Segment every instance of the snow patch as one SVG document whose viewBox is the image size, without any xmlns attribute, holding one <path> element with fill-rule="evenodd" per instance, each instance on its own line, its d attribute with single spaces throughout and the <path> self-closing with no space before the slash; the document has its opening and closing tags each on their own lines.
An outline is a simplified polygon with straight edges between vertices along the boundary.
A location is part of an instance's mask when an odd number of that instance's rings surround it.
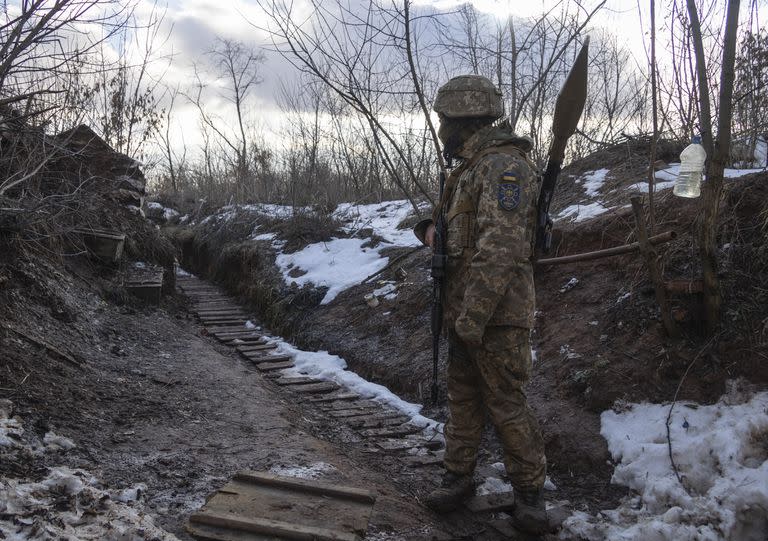
<svg viewBox="0 0 768 541">
<path fill-rule="evenodd" d="M 629 405 L 622 412 L 606 411 L 601 415 L 602 431 L 616 465 L 612 481 L 636 491 L 636 495 L 626 497 L 617 509 L 601 512 L 596 516 L 576 511 L 565 523 L 561 538 L 648 540 L 714 540 L 719 539 L 764 540 L 768 527 L 768 452 L 764 443 L 768 435 L 768 392 L 753 394 L 746 401 L 739 403 L 739 397 L 725 396 L 716 404 L 707 406 L 690 403 L 678 403 L 673 410 L 669 426 L 674 459 L 682 479 L 681 484 L 670 465 L 666 421 L 670 405 L 644 403 Z"/>
<path fill-rule="evenodd" d="M 328 304 L 340 293 L 350 287 L 359 283 L 367 277 L 381 270 L 386 266 L 388 259 L 380 256 L 378 250 L 361 246 L 367 241 L 361 239 L 350 238 L 346 239 L 335 239 L 327 242 L 311 244 L 300 251 L 289 254 L 277 254 L 276 263 L 283 273 L 286 283 L 293 282 L 300 286 L 310 283 L 317 287 L 329 287 L 320 304 Z M 293 267 L 307 272 L 299 277 L 292 277 L 288 274 Z"/>
<path fill-rule="evenodd" d="M 375 289 L 372 293 L 375 296 L 379 297 L 383 297 L 388 300 L 392 300 L 396 299 L 397 295 L 397 290 L 398 288 L 396 282 L 384 282 L 382 286 Z"/>
<path fill-rule="evenodd" d="M 569 281 L 558 290 L 562 293 L 564 293 L 572 289 L 577 285 L 578 285 L 579 281 L 576 277 L 571 277 Z"/>
<path fill-rule="evenodd" d="M 17 419 L 4 417 L 0 419 L 0 447 L 18 447 L 20 444 L 20 439 L 24 432 L 24 430 L 21 424 Z"/>
<path fill-rule="evenodd" d="M 598 216 L 610 210 L 598 202 L 589 203 L 589 204 L 576 204 L 565 208 L 556 216 L 555 220 L 562 220 L 568 218 L 572 219 L 576 223 Z"/>
<path fill-rule="evenodd" d="M 143 512 L 138 502 L 141 494 L 147 488 L 143 484 L 117 491 L 104 489 L 98 479 L 86 471 L 61 466 L 50 468 L 42 480 L 33 482 L 25 479 L 3 477 L 0 481 L 0 539 L 15 541 L 60 539 L 101 539 L 125 541 L 179 541 L 176 537 L 156 525 L 151 517 Z M 21 453 L 44 453 L 54 448 L 71 448 L 76 444 L 49 431 L 42 440 L 47 446 L 22 442 L 20 436 L 24 432 L 20 420 L 8 418 L 4 407 L 0 420 L 0 446 L 13 446 Z"/>
<path fill-rule="evenodd" d="M 335 466 L 322 462 L 317 462 L 307 466 L 274 466 L 270 468 L 269 472 L 276 475 L 306 479 L 315 479 L 336 470 Z"/>
<path fill-rule="evenodd" d="M 389 258 L 380 254 L 382 249 L 393 246 L 404 247 L 416 246 L 420 244 L 410 229 L 398 229 L 398 225 L 412 213 L 410 202 L 403 200 L 369 205 L 340 204 L 334 212 L 335 217 L 345 222 L 343 228 L 352 238 L 336 238 L 329 241 L 311 244 L 300 251 L 289 254 L 278 253 L 276 263 L 282 272 L 286 283 L 296 283 L 299 287 L 307 284 L 329 288 L 320 304 L 328 304 L 341 292 L 361 282 L 366 278 L 380 271 L 387 265 Z M 355 237 L 361 230 L 371 228 L 384 241 L 375 247 L 364 247 L 370 240 Z M 306 273 L 297 277 L 290 276 L 289 272 L 296 268 Z"/>
<path fill-rule="evenodd" d="M 602 169 L 595 171 L 585 173 L 576 181 L 582 183 L 588 197 L 592 197 L 597 196 L 605 181 L 607 176 L 610 171 L 609 169 Z"/>
<path fill-rule="evenodd" d="M 43 441 L 49 449 L 55 450 L 60 449 L 64 450 L 68 450 L 76 447 L 76 444 L 71 440 L 65 437 L 57 435 L 53 432 L 49 432 L 44 435 Z"/>
</svg>

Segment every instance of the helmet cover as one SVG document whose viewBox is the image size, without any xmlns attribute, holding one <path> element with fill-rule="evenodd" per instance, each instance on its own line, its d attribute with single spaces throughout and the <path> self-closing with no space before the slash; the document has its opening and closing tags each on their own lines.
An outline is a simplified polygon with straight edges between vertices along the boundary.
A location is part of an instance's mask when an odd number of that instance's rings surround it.
<svg viewBox="0 0 768 541">
<path fill-rule="evenodd" d="M 478 75 L 462 75 L 453 78 L 439 88 L 433 106 L 433 110 L 447 118 L 487 118 L 498 119 L 503 115 L 504 109 L 501 92 L 496 87 L 488 78 Z"/>
</svg>

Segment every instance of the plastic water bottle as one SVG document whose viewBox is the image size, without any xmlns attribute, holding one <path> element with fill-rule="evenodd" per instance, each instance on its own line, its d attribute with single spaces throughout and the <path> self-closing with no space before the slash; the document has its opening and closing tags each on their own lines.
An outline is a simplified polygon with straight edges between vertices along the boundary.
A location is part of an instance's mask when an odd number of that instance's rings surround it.
<svg viewBox="0 0 768 541">
<path fill-rule="evenodd" d="M 693 136 L 691 144 L 686 147 L 680 155 L 681 161 L 679 172 L 673 190 L 674 195 L 682 197 L 695 198 L 700 196 L 700 191 L 703 171 L 706 158 L 706 152 L 702 145 L 700 136 Z"/>
</svg>

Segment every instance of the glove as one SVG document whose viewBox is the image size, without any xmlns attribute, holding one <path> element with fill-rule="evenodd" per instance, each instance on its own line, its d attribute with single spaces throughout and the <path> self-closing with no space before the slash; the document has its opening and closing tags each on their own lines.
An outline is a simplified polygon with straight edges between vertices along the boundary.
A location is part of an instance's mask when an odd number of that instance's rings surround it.
<svg viewBox="0 0 768 541">
<path fill-rule="evenodd" d="M 426 219 L 419 222 L 413 227 L 413 231 L 415 235 L 422 243 L 426 245 L 426 232 L 429 226 L 433 224 L 432 219 Z"/>
<path fill-rule="evenodd" d="M 480 347 L 482 344 L 482 339 L 484 332 L 483 327 L 474 319 L 468 313 L 464 312 L 457 319 L 455 323 L 455 332 L 465 345 L 472 347 Z"/>
</svg>

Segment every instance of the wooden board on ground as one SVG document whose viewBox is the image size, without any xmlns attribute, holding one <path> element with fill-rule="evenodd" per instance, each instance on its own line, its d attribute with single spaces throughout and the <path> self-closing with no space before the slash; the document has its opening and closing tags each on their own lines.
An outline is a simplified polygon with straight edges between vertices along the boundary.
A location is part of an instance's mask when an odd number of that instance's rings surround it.
<svg viewBox="0 0 768 541">
<path fill-rule="evenodd" d="M 304 539 L 358 541 L 364 537 L 376 495 L 369 491 L 321 482 L 281 477 L 259 472 L 247 472 L 236 476 L 226 485 L 211 497 L 199 511 L 190 516 L 186 528 L 194 536 L 225 541 L 258 541 L 268 539 Z"/>
<path fill-rule="evenodd" d="M 224 337 L 221 341 L 232 346 L 251 345 L 262 345 L 267 343 L 260 334 L 253 334 L 253 335 L 241 337 L 232 337 L 230 338 Z"/>
<path fill-rule="evenodd" d="M 374 406 L 372 407 L 358 407 L 345 409 L 333 410 L 329 411 L 330 416 L 341 419 L 358 417 L 363 416 L 370 416 L 381 412 L 380 406 Z"/>
<path fill-rule="evenodd" d="M 265 355 L 253 352 L 251 353 L 244 353 L 243 355 L 245 356 L 253 362 L 259 364 L 266 363 L 270 363 L 283 362 L 291 359 L 290 355 Z"/>
<path fill-rule="evenodd" d="M 207 327 L 208 334 L 213 334 L 221 338 L 233 338 L 245 336 L 257 336 L 261 338 L 261 334 L 255 331 L 246 329 L 245 327 L 213 327 L 209 328 Z"/>
<path fill-rule="evenodd" d="M 303 384 L 311 383 L 315 383 L 319 382 L 319 380 L 306 376 L 284 376 L 275 380 L 275 383 L 281 386 Z"/>
<path fill-rule="evenodd" d="M 395 426 L 402 424 L 410 419 L 409 417 L 405 416 L 400 412 L 390 412 L 386 413 L 375 414 L 362 417 L 356 417 L 345 419 L 346 423 L 353 428 L 375 428 Z"/>
<path fill-rule="evenodd" d="M 196 311 L 197 316 L 203 319 L 227 319 L 238 318 L 247 319 L 247 315 L 244 311 L 228 309 L 224 309 L 220 311 Z"/>
<path fill-rule="evenodd" d="M 337 390 L 341 387 L 333 381 L 326 381 L 317 383 L 291 386 L 287 387 L 290 391 L 301 394 L 322 394 L 332 392 Z"/>
<path fill-rule="evenodd" d="M 241 318 L 233 318 L 201 318 L 204 325 L 209 326 L 232 327 L 240 327 L 245 328 L 246 320 Z"/>
<path fill-rule="evenodd" d="M 403 451 L 416 448 L 423 448 L 431 450 L 441 449 L 443 447 L 443 443 L 438 440 L 429 440 L 422 438 L 412 436 L 398 439 L 388 439 L 376 441 L 376 446 L 386 451 Z"/>
<path fill-rule="evenodd" d="M 385 438 L 403 436 L 414 434 L 422 431 L 422 428 L 409 424 L 406 424 L 395 427 L 379 428 L 360 430 L 360 434 L 364 437 L 373 438 Z"/>
<path fill-rule="evenodd" d="M 286 362 L 266 363 L 256 364 L 258 370 L 264 372 L 269 372 L 291 368 L 295 366 L 293 361 L 284 361 Z"/>
<path fill-rule="evenodd" d="M 353 401 L 362 397 L 358 394 L 353 392 L 349 392 L 345 391 L 320 397 L 314 397 L 309 399 L 310 402 L 315 403 L 321 405 L 323 404 L 334 403 L 338 401 Z"/>
<path fill-rule="evenodd" d="M 245 345 L 237 346 L 236 349 L 241 353 L 247 353 L 257 351 L 261 351 L 275 349 L 277 348 L 277 344 L 273 343 L 265 343 L 263 344 L 249 345 Z"/>
</svg>

